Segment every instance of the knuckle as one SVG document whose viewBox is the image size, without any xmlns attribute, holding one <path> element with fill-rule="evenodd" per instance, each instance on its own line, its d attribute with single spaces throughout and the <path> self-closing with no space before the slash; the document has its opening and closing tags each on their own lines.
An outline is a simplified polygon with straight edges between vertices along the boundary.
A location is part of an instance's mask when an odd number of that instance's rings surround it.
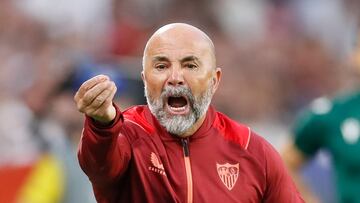
<svg viewBox="0 0 360 203">
<path fill-rule="evenodd" d="M 104 81 L 98 84 L 98 86 L 102 88 L 106 88 L 108 86 L 109 82 L 108 81 Z"/>
<path fill-rule="evenodd" d="M 102 96 L 97 96 L 99 97 L 96 97 L 93 103 L 97 106 L 101 105 L 102 104 L 104 100 Z"/>
<path fill-rule="evenodd" d="M 87 82 L 88 84 L 87 80 L 86 82 L 82 83 L 81 86 L 80 86 L 78 91 L 82 91 L 86 90 L 87 86 Z"/>
<path fill-rule="evenodd" d="M 104 86 L 108 87 L 111 83 L 111 81 L 105 81 L 103 82 Z"/>
<path fill-rule="evenodd" d="M 91 102 L 91 98 L 90 95 L 86 95 L 83 99 L 83 103 L 88 104 Z"/>
<path fill-rule="evenodd" d="M 103 95 L 108 95 L 112 92 L 111 91 L 110 89 L 106 89 L 105 91 L 104 89 Z"/>
</svg>

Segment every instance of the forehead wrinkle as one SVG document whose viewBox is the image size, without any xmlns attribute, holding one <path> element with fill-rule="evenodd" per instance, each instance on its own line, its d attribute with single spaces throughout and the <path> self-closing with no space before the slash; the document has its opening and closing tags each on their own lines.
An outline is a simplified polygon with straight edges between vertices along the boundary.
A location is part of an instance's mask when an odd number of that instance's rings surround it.
<svg viewBox="0 0 360 203">
<path fill-rule="evenodd" d="M 187 37 L 185 35 L 179 36 L 173 36 L 169 34 L 165 35 L 166 34 L 162 35 L 156 36 L 150 38 L 145 47 L 144 51 L 144 55 L 147 55 L 152 52 L 165 52 L 168 50 L 174 49 L 178 50 L 182 49 L 187 50 L 185 49 L 195 48 L 199 50 L 203 50 L 210 51 L 213 57 L 214 56 L 215 56 L 214 50 L 214 46 L 212 42 L 208 40 L 198 36 L 194 36 L 189 34 Z"/>
<path fill-rule="evenodd" d="M 157 45 L 160 44 L 171 48 L 172 43 L 175 43 L 176 46 L 180 46 L 187 42 L 194 43 L 197 48 L 202 47 L 197 45 L 201 43 L 207 47 L 201 49 L 208 51 L 212 61 L 214 68 L 216 68 L 215 48 L 213 43 L 209 36 L 199 29 L 193 26 L 187 24 L 179 23 L 172 23 L 174 24 L 169 24 L 162 27 L 155 32 L 150 38 L 147 42 L 144 50 L 143 57 L 143 67 L 144 69 L 145 57 L 146 57 L 152 54 L 147 53 Z M 161 46 L 157 51 L 162 50 Z"/>
</svg>

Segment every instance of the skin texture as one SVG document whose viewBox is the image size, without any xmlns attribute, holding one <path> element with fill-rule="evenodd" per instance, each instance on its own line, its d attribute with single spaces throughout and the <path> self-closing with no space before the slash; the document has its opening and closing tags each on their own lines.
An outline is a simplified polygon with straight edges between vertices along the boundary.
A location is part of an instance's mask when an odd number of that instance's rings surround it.
<svg viewBox="0 0 360 203">
<path fill-rule="evenodd" d="M 150 96 L 155 99 L 159 98 L 163 89 L 167 86 L 185 86 L 190 88 L 194 96 L 198 96 L 204 93 L 211 86 L 213 95 L 219 84 L 221 76 L 221 69 L 216 67 L 215 52 L 213 43 L 207 35 L 197 28 L 187 24 L 179 23 L 175 23 L 166 25 L 157 30 L 150 38 L 145 46 L 143 58 L 143 69 L 141 76 Z M 112 103 L 116 90 L 116 85 L 106 76 L 100 75 L 86 81 L 79 89 L 74 98 L 79 111 L 91 117 L 95 120 L 104 124 L 108 124 L 112 122 L 116 115 L 116 111 Z M 195 124 L 180 137 L 186 137 L 192 135 L 201 125 L 205 118 L 205 114 L 195 122 Z"/>
</svg>

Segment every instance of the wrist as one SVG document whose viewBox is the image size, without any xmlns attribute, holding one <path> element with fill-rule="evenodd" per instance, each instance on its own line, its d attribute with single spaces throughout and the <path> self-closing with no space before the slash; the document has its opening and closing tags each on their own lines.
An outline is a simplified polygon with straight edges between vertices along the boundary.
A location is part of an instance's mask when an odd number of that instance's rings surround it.
<svg viewBox="0 0 360 203">
<path fill-rule="evenodd" d="M 107 111 L 104 116 L 95 116 L 91 117 L 96 123 L 102 126 L 110 126 L 114 121 L 116 117 L 117 111 L 116 113 L 116 109 L 112 104 L 107 110 Z"/>
</svg>

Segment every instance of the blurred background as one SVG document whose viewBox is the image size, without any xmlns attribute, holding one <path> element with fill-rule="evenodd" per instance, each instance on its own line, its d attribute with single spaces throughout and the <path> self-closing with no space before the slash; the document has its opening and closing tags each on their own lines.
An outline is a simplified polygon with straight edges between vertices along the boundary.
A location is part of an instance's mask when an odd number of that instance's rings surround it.
<svg viewBox="0 0 360 203">
<path fill-rule="evenodd" d="M 97 74 L 108 74 L 118 85 L 117 102 L 123 109 L 135 104 L 145 104 L 142 81 L 140 77 L 142 52 L 146 41 L 155 30 L 165 24 L 175 22 L 190 23 L 205 31 L 213 40 L 216 48 L 218 65 L 223 71 L 223 79 L 213 101 L 217 109 L 237 120 L 250 126 L 280 150 L 289 139 L 291 126 L 297 114 L 314 99 L 321 96 L 331 96 L 357 88 L 359 79 L 356 70 L 359 59 L 353 56 L 357 45 L 359 4 L 357 0 L 202 0 L 195 1 L 185 0 L 65 0 L 59 1 L 37 0 L 0 0 L 0 203 L 80 203 L 95 202 L 90 183 L 77 164 L 76 150 L 83 124 L 83 116 L 77 112 L 73 99 L 75 92 L 82 82 Z M 317 165 L 323 170 L 327 186 L 318 186 L 315 176 L 308 175 L 309 182 L 323 202 L 334 202 L 329 159 L 323 155 Z"/>
</svg>

